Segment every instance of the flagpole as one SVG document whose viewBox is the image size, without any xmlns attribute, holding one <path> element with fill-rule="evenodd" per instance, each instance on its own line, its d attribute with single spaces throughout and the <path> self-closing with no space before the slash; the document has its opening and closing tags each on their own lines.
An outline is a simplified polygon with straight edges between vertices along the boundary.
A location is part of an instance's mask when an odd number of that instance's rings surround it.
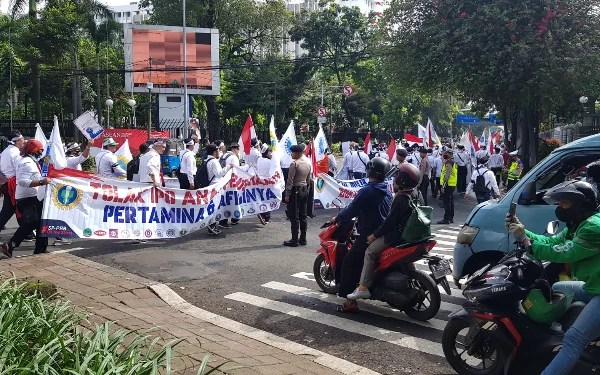
<svg viewBox="0 0 600 375">
<path fill-rule="evenodd" d="M 187 46 L 186 23 L 186 0 L 182 0 L 183 18 L 183 70 L 184 68 L 183 74 L 184 96 L 184 121 L 183 125 L 184 129 L 188 130 L 189 123 L 188 118 L 189 115 L 188 104 L 187 75 Z M 187 134 L 186 136 L 183 138 L 187 138 Z"/>
</svg>

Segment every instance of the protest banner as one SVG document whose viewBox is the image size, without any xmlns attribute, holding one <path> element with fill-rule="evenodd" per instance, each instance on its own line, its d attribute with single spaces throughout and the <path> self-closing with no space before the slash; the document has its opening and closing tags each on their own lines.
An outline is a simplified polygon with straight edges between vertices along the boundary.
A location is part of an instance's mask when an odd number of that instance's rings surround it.
<svg viewBox="0 0 600 375">
<path fill-rule="evenodd" d="M 353 180 L 338 180 L 326 174 L 321 173 L 315 179 L 315 198 L 315 209 L 326 209 L 343 208 L 350 204 L 356 196 L 361 188 L 368 184 L 368 178 Z M 391 193 L 393 193 L 393 178 L 388 178 L 386 182 Z"/>
<path fill-rule="evenodd" d="M 282 195 L 281 173 L 276 172 L 272 178 L 262 179 L 236 167 L 216 184 L 200 190 L 186 190 L 167 188 L 157 189 L 148 184 L 106 178 L 70 169 L 57 170 L 51 169 L 49 175 L 53 181 L 48 187 L 44 201 L 41 236 L 71 238 L 113 239 L 151 239 L 180 237 L 206 227 L 209 224 L 227 218 L 238 218 L 279 209 Z"/>
</svg>

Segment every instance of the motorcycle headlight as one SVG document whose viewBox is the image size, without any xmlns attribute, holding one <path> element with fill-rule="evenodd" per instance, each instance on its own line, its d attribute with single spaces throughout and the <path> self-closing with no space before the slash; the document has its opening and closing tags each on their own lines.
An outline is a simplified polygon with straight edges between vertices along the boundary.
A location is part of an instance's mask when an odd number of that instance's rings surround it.
<svg viewBox="0 0 600 375">
<path fill-rule="evenodd" d="M 464 225 L 460 231 L 457 237 L 457 243 L 461 244 L 470 245 L 471 245 L 479 230 L 479 228 L 466 225 Z"/>
</svg>

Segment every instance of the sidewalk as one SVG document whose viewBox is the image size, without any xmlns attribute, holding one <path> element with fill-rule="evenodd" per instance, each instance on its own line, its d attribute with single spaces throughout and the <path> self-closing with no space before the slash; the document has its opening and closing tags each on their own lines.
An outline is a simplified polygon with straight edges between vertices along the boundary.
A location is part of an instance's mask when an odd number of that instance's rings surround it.
<svg viewBox="0 0 600 375">
<path fill-rule="evenodd" d="M 100 264 L 68 254 L 48 254 L 0 261 L 0 274 L 10 276 L 12 271 L 17 278 L 29 277 L 54 283 L 63 297 L 75 305 L 91 314 L 89 319 L 92 324 L 114 321 L 114 328 L 139 329 L 159 328 L 152 333 L 168 340 L 182 338 L 188 339 L 175 348 L 179 358 L 173 361 L 174 374 L 184 375 L 196 374 L 199 366 L 205 355 L 210 353 L 209 366 L 214 367 L 226 363 L 220 370 L 224 373 L 249 375 L 262 374 L 317 374 L 324 375 L 343 374 L 364 375 L 376 373 L 365 368 L 327 354 L 253 328 L 193 306 L 186 302 L 167 286 Z"/>
</svg>

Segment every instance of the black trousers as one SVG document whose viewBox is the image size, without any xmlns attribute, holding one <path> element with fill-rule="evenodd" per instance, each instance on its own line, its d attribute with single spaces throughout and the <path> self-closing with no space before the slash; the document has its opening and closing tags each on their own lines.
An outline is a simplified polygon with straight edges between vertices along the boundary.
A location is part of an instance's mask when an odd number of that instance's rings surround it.
<svg viewBox="0 0 600 375">
<path fill-rule="evenodd" d="M 430 181 L 428 176 L 424 176 L 420 186 L 420 190 L 423 197 L 425 207 L 426 206 L 428 205 L 427 197 L 427 193 L 429 185 L 429 181 Z"/>
<path fill-rule="evenodd" d="M 357 286 L 360 280 L 361 273 L 363 266 L 366 249 L 368 248 L 367 237 L 366 235 L 360 235 L 352 247 L 346 254 L 341 265 L 341 277 L 339 285 L 339 291 L 338 295 L 343 298 L 347 298 L 347 295 L 353 292 Z"/>
<path fill-rule="evenodd" d="M 460 194 L 466 192 L 466 188 L 467 184 L 466 182 L 467 176 L 467 167 L 465 166 L 458 166 L 457 175 L 457 184 L 456 188 Z"/>
<path fill-rule="evenodd" d="M 446 186 L 444 189 L 444 193 L 442 193 L 442 196 L 445 213 L 444 211 L 444 220 L 448 221 L 453 220 L 454 214 L 454 206 L 453 195 L 455 188 L 455 187 Z"/>
<path fill-rule="evenodd" d="M 287 183 L 289 171 L 289 168 L 282 168 L 284 183 L 285 184 Z M 285 202 L 285 195 L 286 193 L 285 188 L 282 193 L 282 202 Z"/>
<path fill-rule="evenodd" d="M 7 223 L 12 217 L 15 213 L 15 207 L 12 203 L 11 197 L 6 193 L 4 195 L 2 210 L 1 208 L 0 213 L 0 228 L 4 227 Z"/>
<path fill-rule="evenodd" d="M 437 197 L 438 192 L 439 178 L 440 177 L 432 177 L 434 178 L 430 179 L 430 183 L 432 196 L 433 198 Z"/>
<path fill-rule="evenodd" d="M 37 199 L 37 197 L 27 198 L 17 200 L 17 207 L 21 213 L 25 207 L 35 206 L 39 218 L 37 222 L 27 223 L 23 223 L 21 220 L 20 226 L 14 234 L 10 241 L 14 243 L 17 248 L 27 236 L 32 233 L 33 230 L 37 230 L 37 234 L 35 244 L 35 249 L 34 253 L 37 253 L 46 251 L 48 244 L 48 237 L 41 237 L 41 223 L 43 203 Z"/>
<path fill-rule="evenodd" d="M 307 207 L 307 216 L 313 216 L 314 204 L 314 183 L 309 186 L 308 194 Z"/>
<path fill-rule="evenodd" d="M 299 240 L 298 231 L 300 230 L 300 239 L 306 239 L 307 223 L 307 215 L 308 191 L 308 187 L 293 187 L 290 194 L 290 197 L 287 208 L 287 214 L 291 224 L 292 240 Z"/>
<path fill-rule="evenodd" d="M 186 190 L 190 189 L 191 186 L 189 182 L 187 174 L 179 174 L 178 177 L 179 182 L 180 186 L 180 189 L 186 189 Z"/>
<path fill-rule="evenodd" d="M 520 180 L 516 179 L 508 179 L 507 184 L 507 191 L 508 191 Z"/>
<path fill-rule="evenodd" d="M 491 168 L 491 171 L 494 173 L 498 187 L 500 186 L 501 178 L 501 173 L 503 169 L 504 168 L 498 167 L 500 168 Z"/>
</svg>

